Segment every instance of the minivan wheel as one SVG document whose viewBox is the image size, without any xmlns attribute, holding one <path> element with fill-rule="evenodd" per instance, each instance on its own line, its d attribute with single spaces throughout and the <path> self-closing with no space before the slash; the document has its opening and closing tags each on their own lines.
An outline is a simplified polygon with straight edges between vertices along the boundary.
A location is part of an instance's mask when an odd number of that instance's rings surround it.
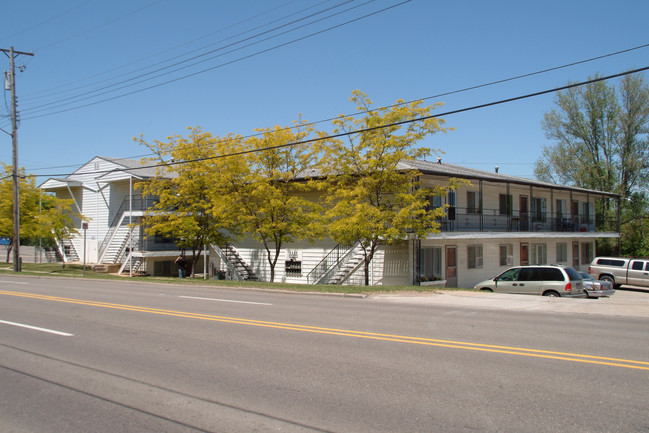
<svg viewBox="0 0 649 433">
<path fill-rule="evenodd" d="M 560 297 L 559 293 L 555 291 L 548 291 L 543 293 L 543 296 L 552 297 Z"/>
</svg>

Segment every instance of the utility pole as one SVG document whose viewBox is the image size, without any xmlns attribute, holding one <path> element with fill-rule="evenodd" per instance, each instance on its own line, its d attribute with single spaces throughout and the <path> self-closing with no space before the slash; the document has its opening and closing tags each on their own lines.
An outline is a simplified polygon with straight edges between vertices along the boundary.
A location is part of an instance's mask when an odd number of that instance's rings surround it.
<svg viewBox="0 0 649 433">
<path fill-rule="evenodd" d="M 20 242 L 20 213 L 19 190 L 19 182 L 17 142 L 17 109 L 16 88 L 15 57 L 19 55 L 26 55 L 33 56 L 33 53 L 14 51 L 12 45 L 9 50 L 1 49 L 10 59 L 9 84 L 11 90 L 12 108 L 12 142 L 13 156 L 12 160 L 13 170 L 12 174 L 13 180 L 13 268 L 14 272 L 21 272 L 21 267 L 19 250 Z"/>
</svg>

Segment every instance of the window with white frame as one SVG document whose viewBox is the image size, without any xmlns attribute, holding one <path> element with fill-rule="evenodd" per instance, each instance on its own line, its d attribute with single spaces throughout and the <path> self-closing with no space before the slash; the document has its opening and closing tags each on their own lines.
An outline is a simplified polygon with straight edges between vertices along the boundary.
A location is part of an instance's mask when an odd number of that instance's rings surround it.
<svg viewBox="0 0 649 433">
<path fill-rule="evenodd" d="M 594 257 L 593 250 L 593 244 L 589 242 L 590 243 L 582 243 L 581 246 L 581 263 L 584 264 L 590 264 L 592 261 Z"/>
<path fill-rule="evenodd" d="M 533 198 L 532 203 L 532 220 L 535 222 L 546 222 L 547 203 L 545 198 Z"/>
<path fill-rule="evenodd" d="M 531 244 L 530 265 L 542 265 L 547 264 L 547 244 Z"/>
<path fill-rule="evenodd" d="M 483 268 L 483 249 L 482 245 L 470 245 L 467 247 L 468 259 L 468 268 L 470 269 Z"/>
<path fill-rule="evenodd" d="M 513 198 L 511 194 L 499 194 L 499 215 L 506 215 L 511 216 L 513 209 Z"/>
<path fill-rule="evenodd" d="M 476 214 L 480 213 L 480 193 L 473 191 L 467 191 L 467 214 Z"/>
<path fill-rule="evenodd" d="M 442 247 L 422 247 L 420 250 L 420 267 L 419 276 L 421 281 L 442 280 Z"/>
<path fill-rule="evenodd" d="M 593 208 L 593 204 L 589 202 L 582 202 L 581 205 L 581 209 L 580 220 L 581 224 L 591 224 L 593 223 L 592 218 L 594 214 Z"/>
<path fill-rule="evenodd" d="M 557 262 L 566 262 L 568 261 L 567 256 L 567 243 L 557 243 L 556 246 L 556 258 Z"/>
<path fill-rule="evenodd" d="M 499 245 L 500 254 L 499 252 L 499 264 L 502 266 L 513 266 L 513 245 L 511 244 Z"/>
</svg>

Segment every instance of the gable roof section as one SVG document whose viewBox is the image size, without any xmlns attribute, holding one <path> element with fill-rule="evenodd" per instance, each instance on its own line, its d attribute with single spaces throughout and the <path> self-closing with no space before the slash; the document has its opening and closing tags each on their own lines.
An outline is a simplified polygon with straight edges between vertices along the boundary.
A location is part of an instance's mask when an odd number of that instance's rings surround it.
<svg viewBox="0 0 649 433">
<path fill-rule="evenodd" d="M 105 180 L 112 180 L 127 179 L 130 175 L 141 179 L 154 177 L 157 175 L 156 168 L 153 164 L 145 164 L 140 160 L 124 158 L 96 157 L 117 165 L 122 167 L 107 172 L 99 176 L 98 179 Z"/>
</svg>

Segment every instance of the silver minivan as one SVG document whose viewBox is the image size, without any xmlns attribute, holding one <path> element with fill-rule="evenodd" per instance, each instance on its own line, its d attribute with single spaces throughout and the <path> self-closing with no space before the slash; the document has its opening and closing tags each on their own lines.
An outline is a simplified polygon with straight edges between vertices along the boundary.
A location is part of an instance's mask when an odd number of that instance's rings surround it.
<svg viewBox="0 0 649 433">
<path fill-rule="evenodd" d="M 493 278 L 479 283 L 473 287 L 478 290 L 515 294 L 529 294 L 556 297 L 583 297 L 583 281 L 579 273 L 574 268 L 551 265 L 534 265 L 532 266 L 521 266 L 510 268 Z"/>
</svg>

